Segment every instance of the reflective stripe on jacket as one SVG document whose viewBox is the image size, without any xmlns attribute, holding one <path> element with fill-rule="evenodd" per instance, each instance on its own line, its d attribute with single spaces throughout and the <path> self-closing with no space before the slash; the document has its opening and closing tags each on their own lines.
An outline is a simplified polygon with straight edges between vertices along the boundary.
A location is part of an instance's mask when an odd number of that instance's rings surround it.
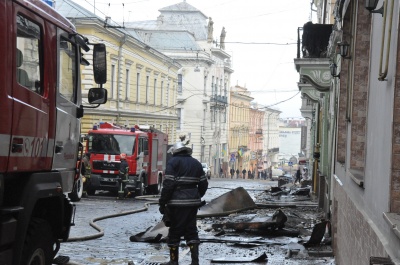
<svg viewBox="0 0 400 265">
<path fill-rule="evenodd" d="M 203 197 L 208 187 L 208 182 L 200 162 L 187 154 L 180 154 L 178 153 L 171 158 L 168 163 L 166 169 L 166 173 L 161 194 L 159 201 L 160 205 L 177 206 L 175 207 L 184 206 L 199 206 L 201 203 L 201 197 Z"/>
</svg>

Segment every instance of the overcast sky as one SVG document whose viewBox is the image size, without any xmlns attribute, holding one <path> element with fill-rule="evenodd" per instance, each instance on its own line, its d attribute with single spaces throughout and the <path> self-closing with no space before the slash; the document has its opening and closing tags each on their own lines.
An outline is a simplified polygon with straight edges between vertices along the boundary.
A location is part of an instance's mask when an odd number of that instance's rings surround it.
<svg viewBox="0 0 400 265">
<path fill-rule="evenodd" d="M 301 117 L 300 111 L 301 101 L 299 90 L 297 86 L 299 75 L 295 69 L 293 61 L 297 54 L 297 29 L 316 16 L 315 12 L 311 13 L 310 0 L 186 0 L 186 2 L 201 11 L 208 17 L 212 17 L 214 24 L 214 39 L 219 39 L 222 27 L 226 29 L 225 49 L 232 57 L 232 67 L 234 71 L 231 77 L 231 86 L 239 85 L 247 88 L 258 103 L 282 111 L 281 118 L 292 117 Z M 114 21 L 130 21 L 155 20 L 159 15 L 159 9 L 181 2 L 180 0 L 72 0 L 103 18 L 107 15 Z"/>
</svg>

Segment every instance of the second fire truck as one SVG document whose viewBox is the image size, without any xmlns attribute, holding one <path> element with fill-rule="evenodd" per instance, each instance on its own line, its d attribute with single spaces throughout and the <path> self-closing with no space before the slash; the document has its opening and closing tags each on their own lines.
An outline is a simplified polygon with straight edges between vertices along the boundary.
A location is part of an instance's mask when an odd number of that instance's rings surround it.
<svg viewBox="0 0 400 265">
<path fill-rule="evenodd" d="M 85 186 L 86 191 L 89 195 L 93 195 L 97 190 L 102 190 L 114 192 L 119 192 L 119 197 L 131 194 L 137 196 L 147 193 L 158 194 L 161 189 L 166 165 L 168 138 L 167 134 L 148 126 L 135 126 L 131 128 L 120 126 L 110 123 L 102 123 L 93 127 L 88 133 L 86 137 L 86 154 L 90 167 L 90 174 L 87 174 Z M 126 179 L 119 174 L 120 158 L 120 153 L 125 153 L 129 169 Z"/>
</svg>

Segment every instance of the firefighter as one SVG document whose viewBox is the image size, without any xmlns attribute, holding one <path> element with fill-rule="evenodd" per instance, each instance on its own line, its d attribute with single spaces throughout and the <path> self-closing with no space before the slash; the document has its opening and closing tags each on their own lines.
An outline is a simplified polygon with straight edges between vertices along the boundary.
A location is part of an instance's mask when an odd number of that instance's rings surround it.
<svg viewBox="0 0 400 265">
<path fill-rule="evenodd" d="M 126 155 L 125 153 L 121 153 L 120 156 L 120 161 L 119 176 L 120 186 L 120 190 L 118 194 L 119 195 L 118 198 L 123 199 L 121 198 L 126 197 L 130 194 L 128 190 L 127 191 L 125 187 L 126 185 L 127 177 L 129 170 L 129 166 L 126 160 Z"/>
<path fill-rule="evenodd" d="M 126 160 L 126 155 L 125 153 L 121 153 L 120 156 L 120 170 L 119 168 L 120 177 L 124 179 L 124 177 L 125 177 L 127 173 L 129 168 L 128 164 Z"/>
<path fill-rule="evenodd" d="M 179 246 L 181 237 L 183 236 L 191 252 L 192 265 L 199 265 L 199 247 L 200 241 L 198 235 L 196 219 L 198 209 L 201 205 L 201 199 L 206 193 L 208 186 L 208 182 L 200 162 L 192 157 L 192 149 L 188 147 L 182 142 L 177 142 L 170 150 L 173 155 L 166 165 L 165 178 L 159 201 L 159 209 L 161 214 L 168 213 L 169 227 L 168 239 L 167 243 L 170 249 L 170 261 L 163 264 L 168 265 L 174 265 L 178 264 L 179 256 Z"/>
</svg>

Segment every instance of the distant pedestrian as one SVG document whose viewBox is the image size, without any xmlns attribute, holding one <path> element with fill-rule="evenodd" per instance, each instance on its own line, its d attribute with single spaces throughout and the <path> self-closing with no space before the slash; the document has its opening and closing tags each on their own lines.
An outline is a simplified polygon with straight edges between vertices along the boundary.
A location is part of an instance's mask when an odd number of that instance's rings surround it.
<svg viewBox="0 0 400 265">
<path fill-rule="evenodd" d="M 242 172 L 242 176 L 244 180 L 246 177 L 246 171 L 247 173 L 246 169 L 243 169 Z"/>
<path fill-rule="evenodd" d="M 298 182 L 300 185 L 301 179 L 301 172 L 299 167 L 296 172 L 296 178 L 294 182 L 294 183 Z"/>
<path fill-rule="evenodd" d="M 240 172 L 238 168 L 236 171 L 236 178 L 239 178 L 239 174 Z"/>
<path fill-rule="evenodd" d="M 235 173 L 235 171 L 232 167 L 230 170 L 231 179 L 232 179 Z"/>
<path fill-rule="evenodd" d="M 304 180 L 308 180 L 308 170 L 305 166 L 303 169 L 303 178 Z"/>
</svg>

